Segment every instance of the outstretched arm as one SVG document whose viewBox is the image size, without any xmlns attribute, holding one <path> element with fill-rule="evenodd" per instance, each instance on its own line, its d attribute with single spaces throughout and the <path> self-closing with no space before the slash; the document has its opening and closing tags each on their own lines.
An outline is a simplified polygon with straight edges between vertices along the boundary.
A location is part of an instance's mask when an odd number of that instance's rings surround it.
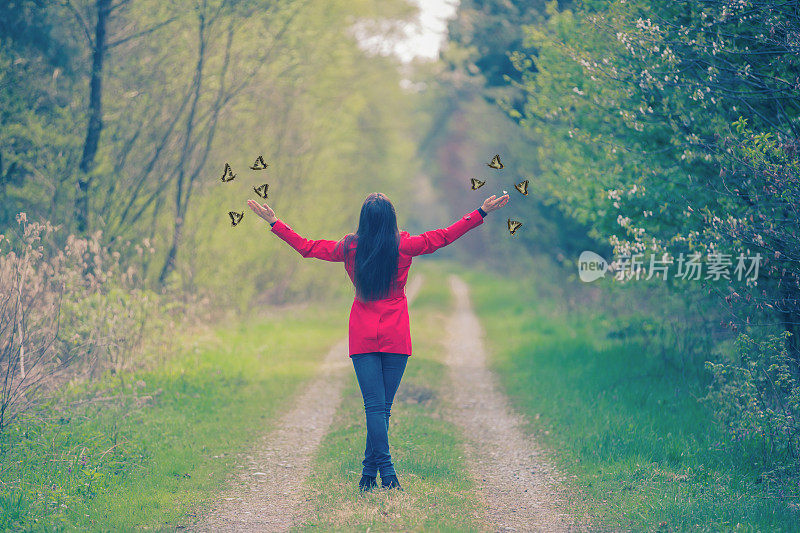
<svg viewBox="0 0 800 533">
<path fill-rule="evenodd" d="M 407 254 L 413 256 L 431 253 L 451 243 L 473 228 L 483 223 L 483 218 L 486 214 L 503 206 L 508 202 L 509 196 L 505 195 L 499 198 L 493 195 L 486 199 L 481 207 L 464 216 L 446 228 L 431 230 L 405 239 L 402 243 L 402 251 Z"/>
<path fill-rule="evenodd" d="M 328 261 L 339 262 L 344 261 L 343 246 L 343 241 L 325 240 L 313 240 L 304 238 L 295 232 L 292 228 L 276 217 L 273 210 L 266 204 L 260 204 L 254 200 L 248 200 L 248 205 L 255 213 L 269 222 L 272 227 L 271 231 L 277 235 L 304 257 L 311 257 Z"/>
</svg>

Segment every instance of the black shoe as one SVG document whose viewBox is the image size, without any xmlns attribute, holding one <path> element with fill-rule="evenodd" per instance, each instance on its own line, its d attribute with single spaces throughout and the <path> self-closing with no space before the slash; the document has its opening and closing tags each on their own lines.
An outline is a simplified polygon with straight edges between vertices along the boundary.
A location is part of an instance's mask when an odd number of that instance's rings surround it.
<svg viewBox="0 0 800 533">
<path fill-rule="evenodd" d="M 363 474 L 359 483 L 359 491 L 370 491 L 374 488 L 377 487 L 376 476 L 368 476 Z"/>
<path fill-rule="evenodd" d="M 381 486 L 384 488 L 391 489 L 395 488 L 403 492 L 403 490 L 398 480 L 396 475 L 389 475 L 391 476 L 381 477 Z"/>
</svg>

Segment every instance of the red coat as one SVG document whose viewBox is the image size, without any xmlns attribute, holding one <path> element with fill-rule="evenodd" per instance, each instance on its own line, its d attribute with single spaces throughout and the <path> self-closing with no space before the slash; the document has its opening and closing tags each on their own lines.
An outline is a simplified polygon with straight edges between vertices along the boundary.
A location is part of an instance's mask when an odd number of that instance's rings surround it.
<svg viewBox="0 0 800 533">
<path fill-rule="evenodd" d="M 433 230 L 412 237 L 407 231 L 400 231 L 399 255 L 396 290 L 384 299 L 366 302 L 354 297 L 349 319 L 349 355 L 372 352 L 383 352 L 412 355 L 408 307 L 404 289 L 413 256 L 431 253 L 451 243 L 471 229 L 483 223 L 483 218 L 477 208 L 446 228 Z M 343 262 L 351 281 L 355 284 L 353 265 L 355 253 L 344 254 L 343 240 L 310 240 L 302 237 L 280 219 L 273 224 L 271 231 L 285 241 L 304 257 L 311 257 L 334 262 Z M 356 243 L 354 239 L 349 248 L 355 249 Z"/>
</svg>

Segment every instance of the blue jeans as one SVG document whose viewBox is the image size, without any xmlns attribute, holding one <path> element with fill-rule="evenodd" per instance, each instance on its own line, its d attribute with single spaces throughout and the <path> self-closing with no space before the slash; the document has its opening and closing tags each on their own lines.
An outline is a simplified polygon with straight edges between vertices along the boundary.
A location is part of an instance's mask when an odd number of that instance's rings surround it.
<svg viewBox="0 0 800 533">
<path fill-rule="evenodd" d="M 375 477 L 379 469 L 382 479 L 396 474 L 389 451 L 388 434 L 388 424 L 392 403 L 407 363 L 408 355 L 376 352 L 351 356 L 364 402 L 367 430 L 367 436 L 362 474 Z"/>
</svg>

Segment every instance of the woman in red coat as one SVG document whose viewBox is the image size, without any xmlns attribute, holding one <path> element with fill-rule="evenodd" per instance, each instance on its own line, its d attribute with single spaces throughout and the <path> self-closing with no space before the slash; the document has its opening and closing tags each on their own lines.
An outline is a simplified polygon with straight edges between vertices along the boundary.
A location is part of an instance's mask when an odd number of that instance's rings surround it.
<svg viewBox="0 0 800 533">
<path fill-rule="evenodd" d="M 407 301 L 404 290 L 413 256 L 431 253 L 451 243 L 469 230 L 481 224 L 486 214 L 508 203 L 509 195 L 488 197 L 479 208 L 465 215 L 448 227 L 429 231 L 413 236 L 406 231 L 398 231 L 394 207 L 383 193 L 371 193 L 362 204 L 358 229 L 339 240 L 310 240 L 302 237 L 277 217 L 269 205 L 248 199 L 248 205 L 255 213 L 269 222 L 273 232 L 304 256 L 335 262 L 342 262 L 356 290 L 349 318 L 349 353 L 364 400 L 367 430 L 367 438 L 360 490 L 370 490 L 377 485 L 375 480 L 380 470 L 382 487 L 401 489 L 389 452 L 388 427 L 391 406 L 412 349 Z"/>
</svg>

